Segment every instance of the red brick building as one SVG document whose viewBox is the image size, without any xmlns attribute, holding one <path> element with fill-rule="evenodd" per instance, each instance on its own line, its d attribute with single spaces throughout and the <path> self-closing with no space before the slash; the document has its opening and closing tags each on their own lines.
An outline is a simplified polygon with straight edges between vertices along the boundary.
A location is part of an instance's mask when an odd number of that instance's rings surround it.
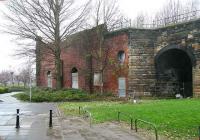
<svg viewBox="0 0 200 140">
<path fill-rule="evenodd" d="M 86 90 L 90 92 L 100 92 L 101 86 L 101 75 L 99 71 L 99 61 L 96 56 L 99 50 L 97 42 L 96 30 L 94 29 L 83 31 L 71 36 L 67 41 L 62 43 L 61 59 L 62 61 L 62 84 L 63 88 L 76 88 Z M 104 69 L 103 74 L 103 92 L 111 92 L 114 94 L 122 96 L 126 96 L 126 92 L 128 84 L 128 37 L 126 32 L 122 32 L 118 32 L 106 33 L 104 36 L 105 40 L 102 48 L 103 51 L 101 61 L 103 61 L 103 65 Z M 37 60 L 37 85 L 41 87 L 46 87 L 55 88 L 56 84 L 55 73 L 55 67 L 52 54 L 47 51 L 41 51 L 42 45 L 38 40 L 37 42 L 36 48 Z"/>
<path fill-rule="evenodd" d="M 103 88 L 104 92 L 110 92 L 123 97 L 127 95 L 127 90 L 134 94 L 134 96 L 160 96 L 164 97 L 168 96 L 175 97 L 175 95 L 180 94 L 184 97 L 200 97 L 200 28 L 200 19 L 171 26 L 153 29 L 145 29 L 127 28 L 112 32 L 106 32 L 103 36 L 105 40 L 102 46 L 102 64 L 106 64 L 103 73 Z M 83 31 L 71 36 L 66 42 L 63 42 L 61 57 L 62 61 L 62 81 L 63 87 L 70 88 L 78 88 L 90 91 L 90 92 L 102 90 L 100 80 L 99 62 L 96 56 L 99 53 L 98 40 L 95 29 Z M 55 72 L 52 55 L 49 55 L 47 50 L 42 52 L 41 48 L 42 44 L 37 42 L 36 48 L 37 60 L 37 85 L 43 87 L 55 87 Z"/>
</svg>

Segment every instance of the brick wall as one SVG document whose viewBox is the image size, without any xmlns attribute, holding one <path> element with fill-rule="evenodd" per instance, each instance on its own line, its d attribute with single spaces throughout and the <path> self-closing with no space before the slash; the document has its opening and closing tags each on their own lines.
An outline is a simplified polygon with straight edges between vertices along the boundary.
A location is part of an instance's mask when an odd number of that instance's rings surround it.
<svg viewBox="0 0 200 140">
<path fill-rule="evenodd" d="M 74 35 L 69 39 L 65 42 L 62 43 L 63 48 L 61 52 L 62 67 L 63 75 L 63 87 L 68 88 L 72 88 L 72 76 L 71 72 L 74 67 L 78 70 L 78 82 L 79 88 L 92 92 L 92 91 L 99 92 L 100 88 L 99 86 L 93 86 L 93 77 L 95 72 L 98 71 L 97 63 L 92 55 L 91 50 L 94 49 L 98 49 L 97 47 L 95 33 L 93 30 L 85 31 Z M 127 76 L 128 74 L 128 38 L 127 34 L 122 33 L 118 34 L 112 34 L 110 33 L 105 36 L 105 43 L 103 47 L 107 49 L 108 47 L 107 64 L 104 73 L 104 78 L 105 80 L 103 88 L 104 88 L 104 92 L 111 92 L 117 95 L 118 91 L 118 77 L 125 77 L 128 82 Z M 38 74 L 37 79 L 38 86 L 45 87 L 47 86 L 47 72 L 50 71 L 55 75 L 53 59 L 50 54 L 44 54 L 40 63 L 39 62 L 40 66 Z M 117 56 L 119 51 L 124 51 L 126 54 L 124 65 L 120 65 Z M 55 88 L 55 82 L 56 84 L 55 78 L 53 78 L 53 88 Z"/>
<path fill-rule="evenodd" d="M 104 80 L 105 78 L 104 88 L 106 91 L 110 91 L 118 95 L 118 78 L 122 77 L 126 78 L 126 89 L 128 89 L 128 55 L 129 51 L 128 46 L 128 37 L 126 33 L 119 33 L 115 32 L 117 33 L 111 33 L 111 35 L 107 37 L 107 46 L 111 48 L 110 49 L 108 57 L 109 64 L 106 68 L 105 71 Z M 123 63 L 120 63 L 118 59 L 118 54 L 120 51 L 124 51 L 125 53 L 125 59 Z"/>
<path fill-rule="evenodd" d="M 194 96 L 200 96 L 200 84 L 199 80 L 200 74 L 200 20 L 194 21 L 152 30 L 148 29 L 134 29 L 130 28 L 108 33 L 105 36 L 106 42 L 103 47 L 105 48 L 109 48 L 107 63 L 104 74 L 104 91 L 110 91 L 118 95 L 118 77 L 126 77 L 126 87 L 128 91 L 140 95 L 154 95 L 158 92 L 156 87 L 158 83 L 156 65 L 158 55 L 170 49 L 179 49 L 185 52 L 187 56 L 191 59 L 192 67 L 192 72 L 193 90 Z M 93 82 L 93 75 L 97 70 L 98 65 L 91 53 L 91 49 L 98 49 L 96 35 L 94 30 L 86 30 L 73 36 L 69 42 L 63 42 L 64 49 L 62 50 L 61 57 L 63 61 L 63 86 L 70 88 L 72 83 L 71 74 L 72 67 L 77 67 L 79 78 L 79 87 L 88 91 L 99 90 L 99 86 L 92 86 Z M 54 72 L 54 65 L 49 66 L 49 62 L 45 62 L 43 57 L 40 63 L 40 69 L 37 70 L 37 82 L 39 86 L 47 86 L 46 73 L 50 68 Z M 126 55 L 124 65 L 120 64 L 117 57 L 119 51 L 124 51 Z M 51 56 L 45 55 L 46 60 Z M 53 84 L 55 87 L 55 80 L 53 80 Z"/>
</svg>

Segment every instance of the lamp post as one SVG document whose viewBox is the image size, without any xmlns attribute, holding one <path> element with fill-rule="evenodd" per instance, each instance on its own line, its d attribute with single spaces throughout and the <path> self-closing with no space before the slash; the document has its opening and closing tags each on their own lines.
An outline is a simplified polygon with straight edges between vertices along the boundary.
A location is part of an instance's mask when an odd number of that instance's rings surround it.
<svg viewBox="0 0 200 140">
<path fill-rule="evenodd" d="M 29 57 L 29 62 L 28 60 L 29 70 L 29 93 L 30 101 L 31 103 L 32 93 L 32 85 L 31 72 L 31 68 L 30 55 Z"/>
<path fill-rule="evenodd" d="M 13 75 L 14 77 L 14 72 L 11 71 L 10 73 L 11 75 L 11 79 L 12 85 L 14 88 L 14 79 Z"/>
</svg>

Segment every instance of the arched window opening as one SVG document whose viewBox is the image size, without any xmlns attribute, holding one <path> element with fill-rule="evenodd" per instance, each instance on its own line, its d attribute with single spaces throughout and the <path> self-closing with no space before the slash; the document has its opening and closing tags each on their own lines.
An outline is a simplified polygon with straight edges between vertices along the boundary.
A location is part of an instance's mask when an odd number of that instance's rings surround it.
<svg viewBox="0 0 200 140">
<path fill-rule="evenodd" d="M 78 81 L 78 70 L 76 68 L 72 68 L 71 72 L 72 80 L 72 88 L 77 89 L 79 88 Z"/>
<path fill-rule="evenodd" d="M 125 52 L 124 51 L 119 51 L 118 54 L 117 58 L 118 56 L 118 60 L 120 63 L 124 63 L 125 59 Z"/>
<path fill-rule="evenodd" d="M 47 74 L 47 87 L 52 88 L 52 76 L 51 71 L 48 71 Z"/>
</svg>

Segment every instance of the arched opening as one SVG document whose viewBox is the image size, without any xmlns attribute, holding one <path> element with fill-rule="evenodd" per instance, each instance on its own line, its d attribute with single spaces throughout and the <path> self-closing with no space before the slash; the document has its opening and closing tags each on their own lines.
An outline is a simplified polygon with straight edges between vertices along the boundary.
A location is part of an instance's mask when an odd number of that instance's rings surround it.
<svg viewBox="0 0 200 140">
<path fill-rule="evenodd" d="M 72 88 L 77 89 L 79 88 L 78 79 L 78 71 L 74 66 L 74 69 L 73 67 L 71 71 L 72 81 Z"/>
<path fill-rule="evenodd" d="M 47 87 L 52 88 L 52 76 L 51 71 L 48 71 L 47 74 Z"/>
<path fill-rule="evenodd" d="M 118 60 L 121 64 L 124 63 L 125 59 L 125 52 L 123 51 L 119 51 L 117 56 L 118 58 Z"/>
<path fill-rule="evenodd" d="M 192 69 L 193 63 L 192 65 L 192 60 L 186 51 L 180 49 L 174 48 L 163 51 L 156 57 L 156 79 L 157 77 L 156 90 L 157 90 L 156 95 L 166 96 L 170 96 L 181 95 L 184 97 L 190 97 L 193 95 L 192 80 Z"/>
</svg>

